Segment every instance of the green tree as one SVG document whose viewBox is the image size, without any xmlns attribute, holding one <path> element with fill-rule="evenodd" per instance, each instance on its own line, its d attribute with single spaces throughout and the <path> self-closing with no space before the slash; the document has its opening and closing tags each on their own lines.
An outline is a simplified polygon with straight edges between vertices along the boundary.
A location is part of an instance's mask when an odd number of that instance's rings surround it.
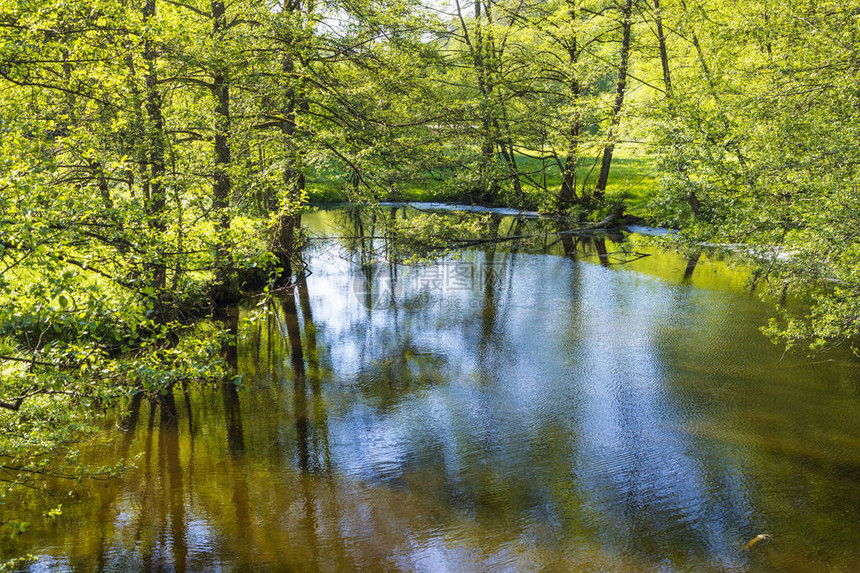
<svg viewBox="0 0 860 573">
<path fill-rule="evenodd" d="M 740 1 L 725 3 L 681 4 L 676 28 L 686 45 L 676 44 L 677 59 L 687 64 L 676 66 L 672 83 L 673 99 L 659 137 L 663 179 L 654 207 L 670 222 L 684 222 L 685 200 L 695 196 L 699 215 L 687 231 L 691 239 L 743 245 L 762 261 L 761 278 L 782 281 L 789 287 L 809 294 L 815 302 L 806 316 L 791 317 L 771 330 L 793 343 L 803 340 L 820 344 L 834 340 L 854 340 L 860 329 L 857 264 L 858 100 L 858 5 L 854 2 L 799 3 L 789 6 L 776 2 L 753 5 Z"/>
</svg>

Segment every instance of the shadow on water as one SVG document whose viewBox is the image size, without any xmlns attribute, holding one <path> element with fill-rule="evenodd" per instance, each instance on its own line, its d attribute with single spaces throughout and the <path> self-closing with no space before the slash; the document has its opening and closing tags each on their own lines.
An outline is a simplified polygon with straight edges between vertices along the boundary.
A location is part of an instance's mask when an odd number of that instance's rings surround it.
<svg viewBox="0 0 860 573">
<path fill-rule="evenodd" d="M 242 376 L 243 391 L 229 381 L 214 387 L 184 386 L 158 397 L 133 396 L 115 443 L 88 453 L 94 463 L 127 459 L 134 465 L 122 479 L 81 487 L 78 498 L 64 503 L 63 517 L 29 532 L 14 545 L 0 540 L 2 555 L 24 550 L 41 556 L 39 567 L 61 570 L 119 570 L 474 571 L 479 570 L 768 571 L 851 570 L 860 564 L 860 400 L 857 364 L 838 352 L 813 360 L 783 352 L 758 334 L 772 308 L 748 295 L 748 275 L 708 254 L 661 253 L 626 236 L 569 232 L 553 221 L 495 218 L 486 233 L 503 240 L 410 266 L 390 260 L 389 222 L 416 213 L 399 207 L 374 213 L 352 209 L 307 214 L 309 228 L 338 239 L 311 241 L 305 255 L 314 273 L 283 292 L 258 316 L 252 304 L 218 316 L 229 335 L 222 351 L 227 365 Z M 766 531 L 773 539 L 748 552 L 740 550 L 747 540 Z"/>
</svg>

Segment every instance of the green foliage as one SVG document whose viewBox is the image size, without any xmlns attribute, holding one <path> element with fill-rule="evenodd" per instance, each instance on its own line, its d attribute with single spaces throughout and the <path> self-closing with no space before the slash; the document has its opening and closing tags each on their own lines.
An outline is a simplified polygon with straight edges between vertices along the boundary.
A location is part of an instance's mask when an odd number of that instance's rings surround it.
<svg viewBox="0 0 860 573">
<path fill-rule="evenodd" d="M 677 68 L 675 98 L 667 101 L 655 126 L 655 137 L 659 145 L 661 184 L 651 204 L 654 214 L 668 224 L 684 225 L 692 240 L 739 244 L 762 262 L 762 276 L 784 282 L 788 288 L 811 296 L 812 307 L 806 316 L 786 317 L 770 326 L 769 333 L 793 345 L 805 340 L 817 349 L 827 341 L 855 341 L 860 331 L 860 277 L 857 272 L 860 193 L 857 151 L 860 146 L 860 99 L 856 42 L 860 34 L 857 2 L 793 3 L 748 3 L 738 0 L 727 3 L 701 3 L 682 16 L 689 34 L 696 33 L 700 50 L 689 46 L 681 55 L 690 65 Z M 690 207 L 697 202 L 699 211 L 694 218 Z"/>
<path fill-rule="evenodd" d="M 634 46 L 624 107 L 613 109 L 619 68 L 621 3 L 598 0 L 484 0 L 455 4 L 450 13 L 410 0 L 270 4 L 256 0 L 125 3 L 102 0 L 0 0 L 0 430 L 0 455 L 20 485 L 35 475 L 113 475 L 118 469 L 81 467 L 72 444 L 95 435 L 98 411 L 139 392 L 164 393 L 177 383 L 218 380 L 231 375 L 222 360 L 223 328 L 197 322 L 218 304 L 292 278 L 301 239 L 300 217 L 311 201 L 450 200 L 502 204 L 597 220 L 613 209 L 643 209 L 652 220 L 684 228 L 687 241 L 739 245 L 761 263 L 760 280 L 778 280 L 813 297 L 807 316 L 782 316 L 768 331 L 790 344 L 853 340 L 860 331 L 860 195 L 857 191 L 860 112 L 857 0 L 795 3 L 703 0 L 663 7 L 673 90 L 661 70 L 651 3 L 638 4 L 632 23 Z M 378 229 L 397 244 L 396 257 L 437 256 L 486 231 L 487 221 L 472 217 L 457 221 L 426 215 L 399 220 L 380 216 Z M 608 147 L 618 149 L 605 198 L 594 193 L 600 158 Z M 570 197 L 561 198 L 565 174 Z"/>
</svg>

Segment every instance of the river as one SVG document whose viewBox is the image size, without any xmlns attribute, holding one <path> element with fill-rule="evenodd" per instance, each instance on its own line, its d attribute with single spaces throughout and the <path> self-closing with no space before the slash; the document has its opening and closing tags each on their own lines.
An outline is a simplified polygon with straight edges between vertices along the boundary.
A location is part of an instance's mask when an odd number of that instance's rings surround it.
<svg viewBox="0 0 860 573">
<path fill-rule="evenodd" d="M 714 255 L 688 256 L 637 243 L 635 235 L 545 235 L 535 241 L 487 243 L 434 262 L 395 264 L 384 260 L 385 239 L 357 239 L 377 234 L 372 218 L 344 208 L 306 214 L 308 278 L 267 304 L 248 303 L 237 310 L 238 346 L 230 354 L 244 386 L 182 387 L 161 399 L 133 399 L 121 428 L 85 455 L 94 464 L 127 460 L 131 467 L 122 479 L 56 485 L 51 504 L 63 503 L 62 516 L 37 523 L 16 541 L 0 540 L 0 557 L 30 553 L 40 558 L 27 570 L 354 571 L 851 571 L 860 569 L 860 368 L 847 352 L 834 350 L 811 357 L 774 345 L 759 331 L 774 314 L 778 298 L 751 292 L 748 270 Z M 498 220 L 499 235 L 528 234 L 529 223 L 507 215 Z M 762 532 L 771 537 L 745 550 L 743 545 Z M 38 507 L 39 496 L 9 502 Z"/>
</svg>

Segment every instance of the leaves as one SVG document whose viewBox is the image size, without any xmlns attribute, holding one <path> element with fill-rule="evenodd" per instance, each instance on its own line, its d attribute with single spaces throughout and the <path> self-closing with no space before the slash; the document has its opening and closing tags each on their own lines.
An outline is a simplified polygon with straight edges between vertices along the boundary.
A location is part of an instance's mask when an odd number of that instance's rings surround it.
<svg viewBox="0 0 860 573">
<path fill-rule="evenodd" d="M 860 34 L 856 2 L 817 4 L 748 3 L 738 0 L 728 3 L 702 3 L 696 8 L 702 16 L 684 23 L 697 31 L 701 46 L 700 66 L 677 66 L 681 78 L 675 99 L 666 105 L 655 132 L 661 154 L 661 187 L 652 204 L 653 212 L 669 224 L 684 225 L 691 240 L 741 244 L 760 255 L 762 274 L 812 298 L 814 304 L 807 316 L 785 317 L 781 327 L 772 324 L 768 332 L 793 345 L 805 340 L 817 348 L 829 341 L 852 341 L 860 332 L 860 316 L 855 305 L 860 289 L 857 273 L 860 169 L 857 152 L 860 145 L 857 53 L 853 43 Z M 691 222 L 687 201 L 692 196 L 699 200 L 701 212 Z"/>
</svg>

